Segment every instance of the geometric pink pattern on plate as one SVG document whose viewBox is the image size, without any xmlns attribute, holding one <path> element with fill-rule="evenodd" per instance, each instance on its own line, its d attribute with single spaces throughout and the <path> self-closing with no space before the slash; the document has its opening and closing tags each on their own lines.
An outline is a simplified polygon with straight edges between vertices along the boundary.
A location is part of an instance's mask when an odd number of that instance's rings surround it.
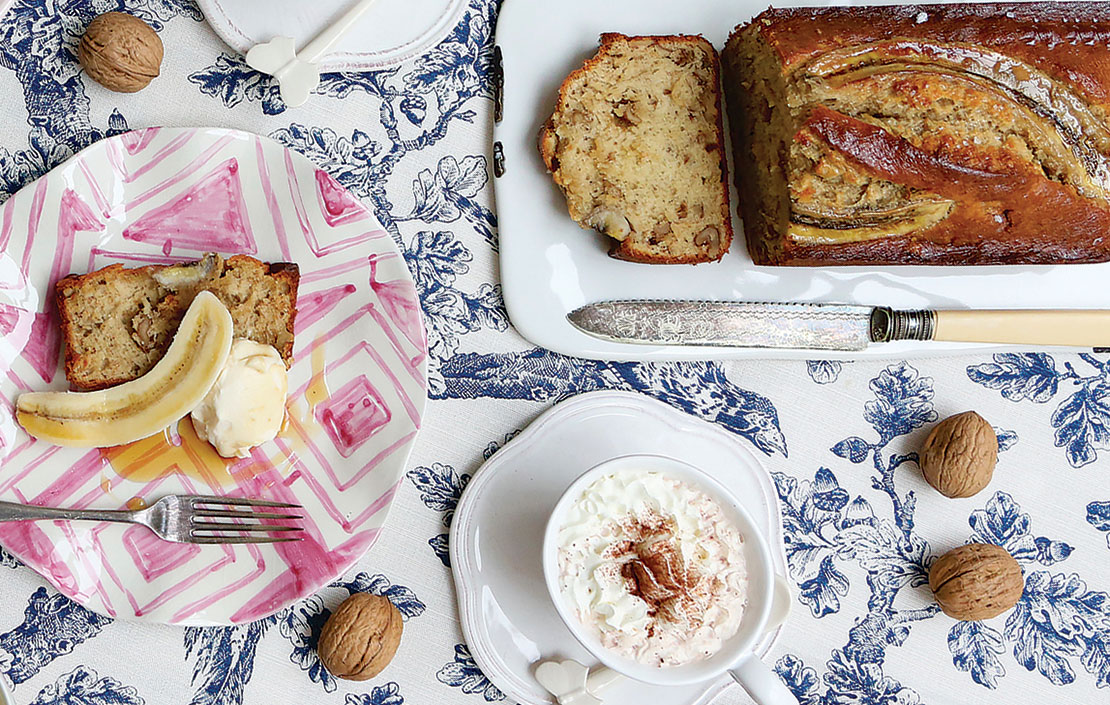
<svg viewBox="0 0 1110 705">
<path fill-rule="evenodd" d="M 60 339 L 53 308 L 52 283 L 60 276 L 118 262 L 131 266 L 195 258 L 207 251 L 250 253 L 266 261 L 296 261 L 301 273 L 294 359 L 289 371 L 288 421 L 278 438 L 233 464 L 213 463 L 184 433 L 103 452 L 54 447 L 31 440 L 9 417 L 0 419 L 0 500 L 31 501 L 58 506 L 119 508 L 134 496 L 150 501 L 171 493 L 214 493 L 298 502 L 306 508 L 306 541 L 268 546 L 186 546 L 164 543 L 142 528 L 92 523 L 25 522 L 0 525 L 0 543 L 66 594 L 94 611 L 122 618 L 182 624 L 228 624 L 258 619 L 316 591 L 355 563 L 379 535 L 420 424 L 426 397 L 426 345 L 419 301 L 402 255 L 365 206 L 307 159 L 266 138 L 232 130 L 153 128 L 98 141 L 0 206 L 0 254 L 21 265 L 22 279 L 0 288 L 0 328 L 15 354 L 0 357 L 0 409 L 10 415 L 10 401 L 28 388 L 64 388 L 67 384 L 58 364 Z M 134 467 L 172 467 L 191 469 L 137 481 Z"/>
<path fill-rule="evenodd" d="M 233 158 L 224 162 L 172 200 L 149 211 L 123 230 L 123 237 L 128 240 L 158 244 L 167 255 L 176 246 L 194 250 L 219 250 L 253 255 L 257 250 L 250 228 L 240 182 L 238 162 Z M 177 152 L 156 155 L 162 158 L 173 158 Z"/>
<path fill-rule="evenodd" d="M 369 212 L 333 177 L 324 170 L 316 170 L 315 179 L 320 206 L 326 222 L 332 226 L 362 219 L 368 216 Z"/>
<path fill-rule="evenodd" d="M 378 393 L 364 376 L 360 375 L 317 407 L 316 412 L 317 420 L 324 428 L 339 452 L 345 458 L 349 458 L 357 448 L 370 439 L 373 434 L 388 423 L 390 419 L 390 411 Z"/>
</svg>

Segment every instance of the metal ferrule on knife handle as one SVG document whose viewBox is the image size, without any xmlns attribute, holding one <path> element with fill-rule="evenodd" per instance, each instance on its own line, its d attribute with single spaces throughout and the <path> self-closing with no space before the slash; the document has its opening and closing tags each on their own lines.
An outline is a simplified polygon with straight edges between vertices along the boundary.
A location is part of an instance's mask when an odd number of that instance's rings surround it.
<svg viewBox="0 0 1110 705">
<path fill-rule="evenodd" d="M 877 307 L 871 313 L 871 338 L 873 342 L 888 342 L 902 340 L 933 340 L 936 324 L 936 312 L 929 310 L 897 310 L 886 307 Z"/>
</svg>

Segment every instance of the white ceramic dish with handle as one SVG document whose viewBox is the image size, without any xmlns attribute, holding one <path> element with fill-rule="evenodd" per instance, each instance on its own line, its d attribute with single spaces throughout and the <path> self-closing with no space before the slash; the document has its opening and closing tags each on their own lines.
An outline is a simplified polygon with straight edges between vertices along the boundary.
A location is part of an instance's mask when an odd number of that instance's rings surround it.
<svg viewBox="0 0 1110 705">
<path fill-rule="evenodd" d="M 637 454 L 613 458 L 588 470 L 569 486 L 551 512 L 545 532 L 542 553 L 545 582 L 557 612 L 573 636 L 605 666 L 630 678 L 657 685 L 676 686 L 709 681 L 727 672 L 761 705 L 795 705 L 796 699 L 775 674 L 754 652 L 755 645 L 766 631 L 777 626 L 789 604 L 789 591 L 776 577 L 769 545 L 740 500 L 720 483 L 691 464 L 666 456 Z M 567 512 L 593 482 L 604 476 L 623 472 L 656 472 L 698 488 L 716 501 L 726 516 L 739 530 L 744 539 L 744 555 L 748 573 L 748 601 L 738 632 L 724 642 L 721 649 L 707 658 L 676 666 L 656 667 L 626 658 L 607 648 L 581 624 L 559 589 L 558 534 L 564 523 Z"/>
</svg>

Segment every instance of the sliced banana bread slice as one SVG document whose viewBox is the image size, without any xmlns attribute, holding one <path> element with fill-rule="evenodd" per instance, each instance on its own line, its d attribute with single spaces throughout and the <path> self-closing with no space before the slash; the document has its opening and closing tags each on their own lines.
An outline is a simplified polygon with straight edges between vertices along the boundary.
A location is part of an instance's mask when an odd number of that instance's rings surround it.
<svg viewBox="0 0 1110 705">
<path fill-rule="evenodd" d="M 701 36 L 626 36 L 609 32 L 602 35 L 598 53 L 562 83 L 554 113 L 542 128 L 539 141 L 541 157 L 566 197 L 570 216 L 584 228 L 595 228 L 614 239 L 609 253 L 617 258 L 639 262 L 672 264 L 717 261 L 727 252 L 732 238 L 723 136 L 718 56 L 712 45 Z"/>
<path fill-rule="evenodd" d="M 200 261 L 168 266 L 156 265 L 127 269 L 118 263 L 84 275 L 72 274 L 58 281 L 55 291 L 65 349 L 65 373 L 70 383 L 79 390 L 101 389 L 128 381 L 146 373 L 163 356 L 193 298 L 204 289 L 216 295 L 232 314 L 235 336 L 274 346 L 289 366 L 292 358 L 299 269 L 295 263 L 265 263 L 243 254 L 224 258 L 210 253 Z"/>
</svg>

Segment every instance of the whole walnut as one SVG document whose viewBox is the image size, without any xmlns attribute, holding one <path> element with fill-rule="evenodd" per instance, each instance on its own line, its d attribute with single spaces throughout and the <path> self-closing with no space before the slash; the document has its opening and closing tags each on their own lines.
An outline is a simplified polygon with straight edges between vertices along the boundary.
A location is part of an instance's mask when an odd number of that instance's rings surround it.
<svg viewBox="0 0 1110 705">
<path fill-rule="evenodd" d="M 929 586 L 944 613 L 959 620 L 972 621 L 992 618 L 1012 608 L 1022 596 L 1024 586 L 1022 569 L 1015 559 L 1003 548 L 990 544 L 969 544 L 949 551 L 934 562 L 929 571 Z"/>
<path fill-rule="evenodd" d="M 321 662 L 329 672 L 337 677 L 354 681 L 368 680 L 379 674 L 393 658 L 400 643 L 403 626 L 402 615 L 388 598 L 366 593 L 355 593 L 345 600 L 331 615 L 322 629 L 317 648 Z"/>
<path fill-rule="evenodd" d="M 974 411 L 968 411 L 950 417 L 937 424 L 927 438 L 919 456 L 919 465 L 927 483 L 949 498 L 965 498 L 975 495 L 990 483 L 997 460 L 998 450 L 997 437 L 991 425 Z"/>
<path fill-rule="evenodd" d="M 156 32 L 142 20 L 129 14 L 118 12 L 108 12 L 93 19 L 81 39 L 78 48 L 78 59 L 88 75 L 94 80 L 113 91 L 129 93 L 143 89 L 158 75 L 164 52 L 161 40 Z"/>
</svg>

